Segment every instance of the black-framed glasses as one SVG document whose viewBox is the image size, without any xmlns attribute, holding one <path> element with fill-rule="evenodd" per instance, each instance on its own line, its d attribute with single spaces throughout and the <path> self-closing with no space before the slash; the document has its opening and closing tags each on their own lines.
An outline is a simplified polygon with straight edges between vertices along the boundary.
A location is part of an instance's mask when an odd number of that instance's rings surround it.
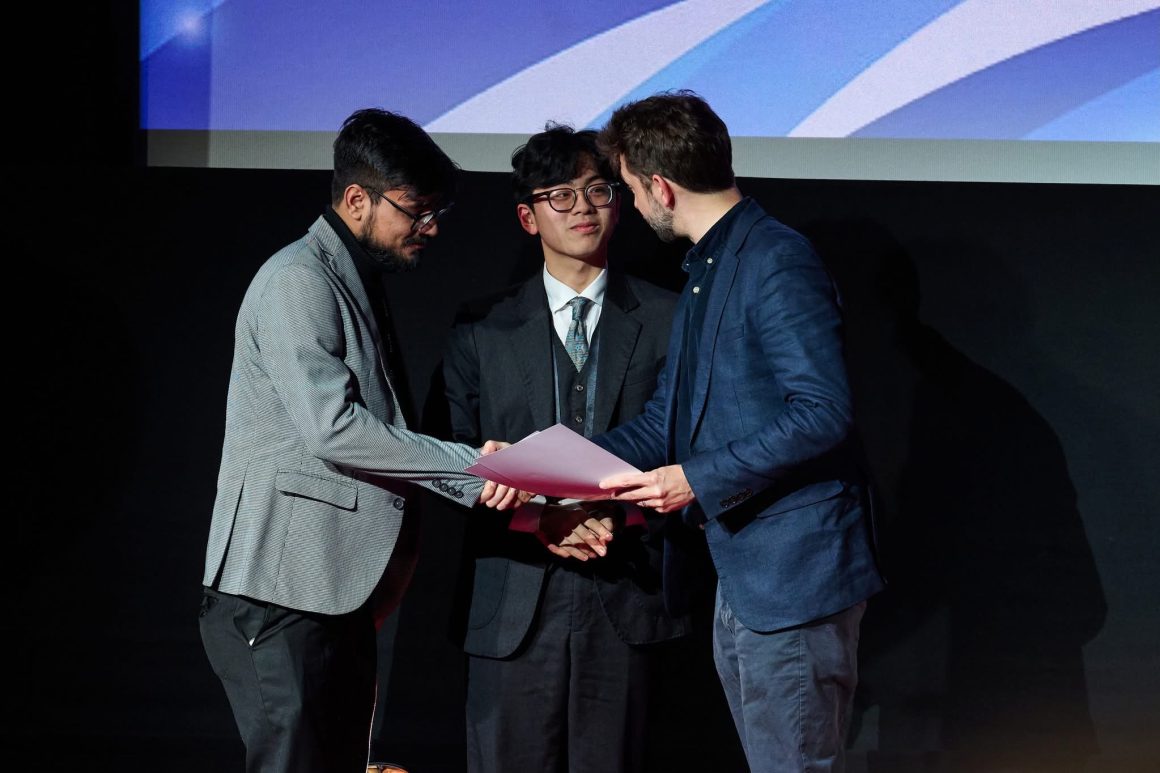
<svg viewBox="0 0 1160 773">
<path fill-rule="evenodd" d="M 388 197 L 382 192 L 367 186 L 361 186 L 386 201 L 399 211 L 411 218 L 412 222 L 411 228 L 412 232 L 420 233 L 442 217 L 452 208 L 453 202 L 437 210 L 431 210 L 415 215 Z"/>
<path fill-rule="evenodd" d="M 564 187 L 533 194 L 525 198 L 525 203 L 530 204 L 539 201 L 547 201 L 552 209 L 559 212 L 569 212 L 575 206 L 579 193 L 582 192 L 586 200 L 592 207 L 603 208 L 612 204 L 615 198 L 615 191 L 621 184 L 613 182 L 596 182 L 581 188 L 572 188 Z"/>
</svg>

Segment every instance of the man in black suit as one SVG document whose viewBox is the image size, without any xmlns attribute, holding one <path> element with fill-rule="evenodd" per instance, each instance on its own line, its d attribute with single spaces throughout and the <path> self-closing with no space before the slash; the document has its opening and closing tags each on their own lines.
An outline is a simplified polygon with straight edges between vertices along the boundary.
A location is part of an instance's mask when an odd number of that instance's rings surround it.
<svg viewBox="0 0 1160 773">
<path fill-rule="evenodd" d="M 641 769 L 650 645 L 686 634 L 688 618 L 669 616 L 660 595 L 661 516 L 609 511 L 606 502 L 587 514 L 552 504 L 540 510 L 530 503 L 515 514 L 477 512 L 468 522 L 467 547 L 474 564 L 464 643 L 468 655 L 467 724 L 469 769 L 475 773 L 498 771 L 555 771 L 611 773 Z M 454 437 L 463 443 L 494 436 L 514 441 L 559 422 L 589 437 L 636 415 L 652 393 L 665 356 L 675 294 L 608 268 L 608 243 L 618 219 L 618 187 L 611 169 L 595 148 L 596 133 L 551 124 L 513 154 L 513 184 L 520 226 L 541 241 L 544 271 L 494 297 L 468 305 L 453 330 L 443 366 Z M 541 543 L 559 541 L 549 524 L 593 517 L 617 532 L 599 560 L 581 561 L 554 557 Z"/>
</svg>

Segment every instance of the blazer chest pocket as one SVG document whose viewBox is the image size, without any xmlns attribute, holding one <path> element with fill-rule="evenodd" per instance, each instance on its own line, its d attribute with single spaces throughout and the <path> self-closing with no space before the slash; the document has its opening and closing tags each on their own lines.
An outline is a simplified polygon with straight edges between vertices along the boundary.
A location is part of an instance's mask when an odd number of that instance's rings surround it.
<svg viewBox="0 0 1160 773">
<path fill-rule="evenodd" d="M 325 503 L 344 510 L 353 511 L 357 509 L 358 490 L 356 486 L 340 480 L 295 471 L 281 470 L 276 473 L 275 486 L 278 491 L 286 495 L 303 497 Z"/>
</svg>

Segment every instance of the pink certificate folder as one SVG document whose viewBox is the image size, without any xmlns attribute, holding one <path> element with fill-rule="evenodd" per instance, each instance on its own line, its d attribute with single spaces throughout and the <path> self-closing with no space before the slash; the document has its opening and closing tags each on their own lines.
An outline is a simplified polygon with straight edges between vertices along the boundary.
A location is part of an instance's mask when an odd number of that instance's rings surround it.
<svg viewBox="0 0 1160 773">
<path fill-rule="evenodd" d="M 479 458 L 466 472 L 526 491 L 551 497 L 588 500 L 608 498 L 609 492 L 599 488 L 599 481 L 616 474 L 628 472 L 640 472 L 636 468 L 558 422 L 552 427 L 532 434 L 504 449 Z"/>
</svg>

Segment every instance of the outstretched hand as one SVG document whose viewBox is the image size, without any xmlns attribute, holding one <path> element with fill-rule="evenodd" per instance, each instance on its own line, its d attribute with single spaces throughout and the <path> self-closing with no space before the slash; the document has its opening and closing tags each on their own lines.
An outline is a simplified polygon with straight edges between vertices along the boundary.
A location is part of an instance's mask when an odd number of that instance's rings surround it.
<svg viewBox="0 0 1160 773">
<path fill-rule="evenodd" d="M 490 508 L 498 510 L 512 509 L 526 503 L 533 497 L 532 493 L 523 491 L 491 480 L 486 480 L 480 498 L 480 503 Z M 506 441 L 487 440 L 481 449 L 481 457 L 510 446 Z"/>
<path fill-rule="evenodd" d="M 696 497 L 690 486 L 680 465 L 671 465 L 640 473 L 625 473 L 612 476 L 601 481 L 599 485 L 603 489 L 611 492 L 611 500 L 633 502 L 640 506 L 651 508 L 661 513 L 669 513 L 680 509 L 694 501 Z"/>
</svg>

